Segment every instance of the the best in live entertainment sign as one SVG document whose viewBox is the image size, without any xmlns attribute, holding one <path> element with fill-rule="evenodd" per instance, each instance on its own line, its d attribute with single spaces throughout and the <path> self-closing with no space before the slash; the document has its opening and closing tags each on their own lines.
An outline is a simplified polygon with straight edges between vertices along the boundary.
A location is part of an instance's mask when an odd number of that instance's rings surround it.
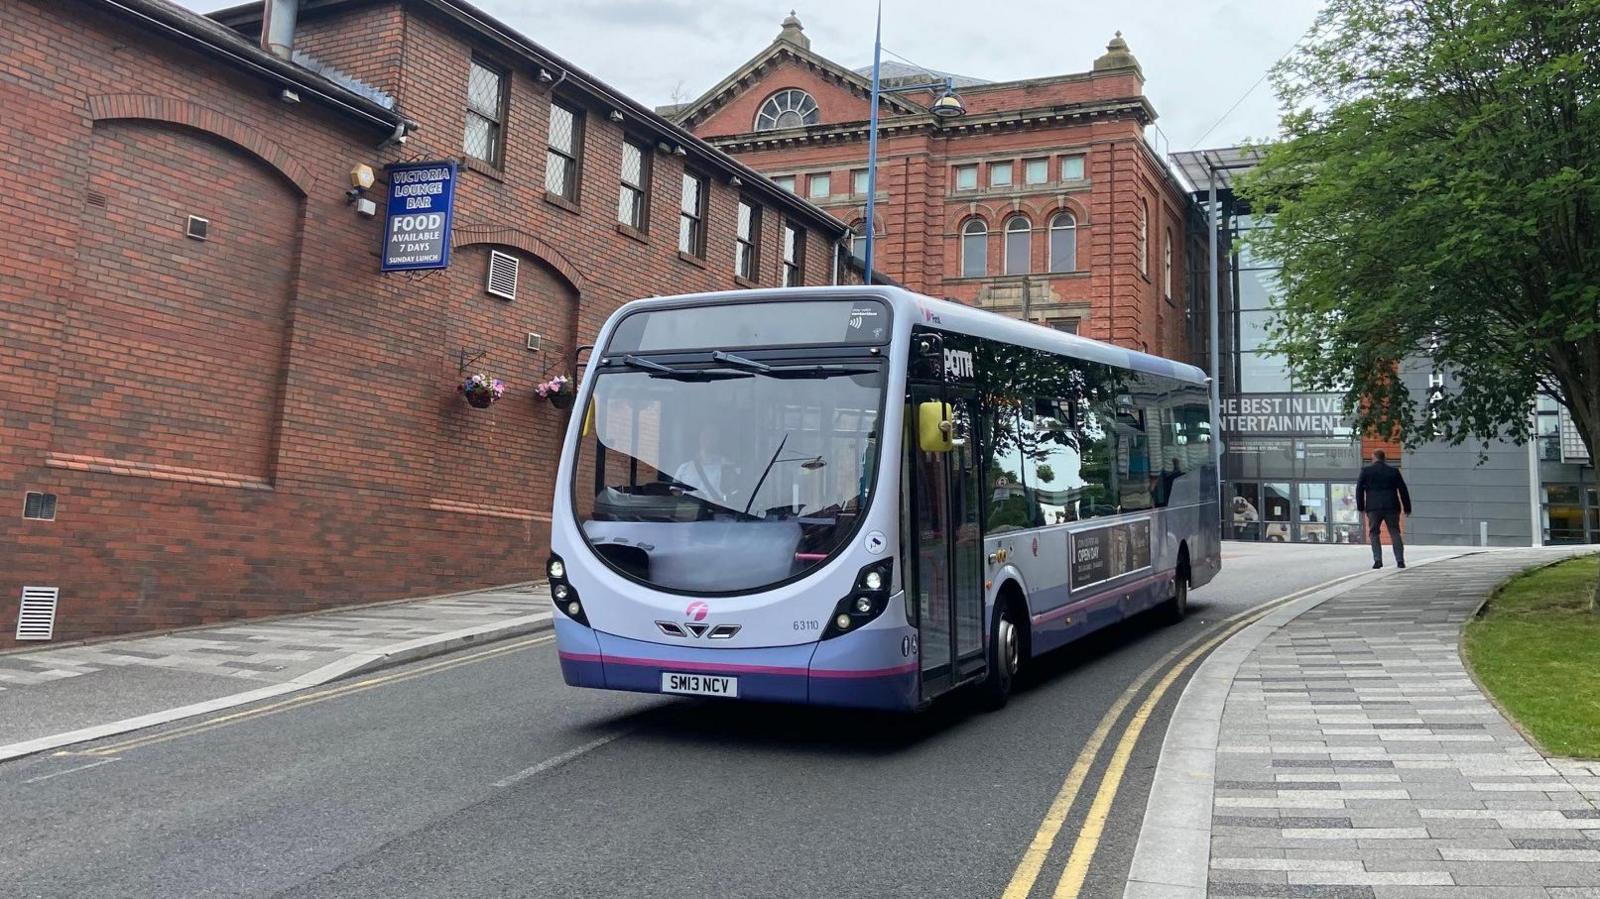
<svg viewBox="0 0 1600 899">
<path fill-rule="evenodd" d="M 389 182 L 382 267 L 383 272 L 446 268 L 449 264 L 452 208 L 458 166 L 452 160 L 401 164 L 388 167 Z"/>
<path fill-rule="evenodd" d="M 1263 435 L 1333 436 L 1347 433 L 1349 423 L 1342 406 L 1342 398 L 1337 394 L 1257 395 L 1248 394 L 1221 398 L 1221 425 L 1224 434 L 1236 436 Z"/>
</svg>

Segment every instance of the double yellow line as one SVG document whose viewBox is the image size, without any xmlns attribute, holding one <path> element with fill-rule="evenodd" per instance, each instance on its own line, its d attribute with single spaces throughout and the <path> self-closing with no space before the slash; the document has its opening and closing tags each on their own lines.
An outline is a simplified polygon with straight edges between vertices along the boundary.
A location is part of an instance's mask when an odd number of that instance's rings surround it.
<svg viewBox="0 0 1600 899">
<path fill-rule="evenodd" d="M 1113 729 L 1131 703 L 1160 671 L 1167 669 L 1125 726 L 1113 751 L 1052 895 L 1056 899 L 1075 899 L 1079 897 L 1134 749 L 1156 706 L 1180 676 L 1218 644 L 1283 605 L 1355 577 L 1360 573 L 1335 579 L 1236 614 L 1210 630 L 1190 638 L 1149 666 L 1119 695 L 1085 743 L 1005 889 L 1001 899 L 1028 899 L 1056 840 L 1094 764 Z"/>
<path fill-rule="evenodd" d="M 123 752 L 184 737 L 383 686 L 466 665 L 553 641 L 553 634 L 518 641 L 420 666 L 391 674 L 372 677 L 350 683 L 300 694 L 275 702 L 154 734 L 84 751 L 56 753 L 60 755 L 113 756 Z"/>
</svg>

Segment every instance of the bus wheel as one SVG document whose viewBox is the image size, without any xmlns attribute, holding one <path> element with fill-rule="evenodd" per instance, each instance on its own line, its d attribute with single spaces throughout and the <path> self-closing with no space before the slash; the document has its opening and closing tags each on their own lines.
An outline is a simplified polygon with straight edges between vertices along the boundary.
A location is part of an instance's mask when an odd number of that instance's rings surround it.
<svg viewBox="0 0 1600 899">
<path fill-rule="evenodd" d="M 1169 623 L 1180 623 L 1186 615 L 1189 587 L 1187 573 L 1181 569 L 1174 575 L 1172 596 L 1166 603 L 1166 613 Z"/>
<path fill-rule="evenodd" d="M 989 662 L 989 673 L 981 686 L 983 706 L 990 709 L 999 709 L 1007 703 L 1016 674 L 1020 667 L 1021 636 L 1013 619 L 1014 613 L 1012 603 L 1003 603 L 996 616 L 990 643 Z"/>
</svg>

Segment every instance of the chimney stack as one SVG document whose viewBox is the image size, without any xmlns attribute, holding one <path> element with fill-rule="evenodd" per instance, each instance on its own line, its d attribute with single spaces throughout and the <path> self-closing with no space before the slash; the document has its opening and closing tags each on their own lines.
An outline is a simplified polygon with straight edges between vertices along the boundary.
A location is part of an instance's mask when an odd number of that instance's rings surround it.
<svg viewBox="0 0 1600 899">
<path fill-rule="evenodd" d="M 291 60 L 298 13 L 299 0 L 264 0 L 261 33 L 261 44 L 263 49 L 285 60 Z"/>
</svg>

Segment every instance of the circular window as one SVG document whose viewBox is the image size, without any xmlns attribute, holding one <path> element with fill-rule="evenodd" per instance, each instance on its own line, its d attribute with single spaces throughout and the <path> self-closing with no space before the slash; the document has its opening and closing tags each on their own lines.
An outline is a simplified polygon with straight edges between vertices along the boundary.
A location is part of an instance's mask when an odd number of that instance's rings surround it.
<svg viewBox="0 0 1600 899">
<path fill-rule="evenodd" d="M 818 120 L 818 107 L 812 97 L 802 89 L 783 89 L 770 97 L 762 104 L 756 118 L 755 129 L 761 131 L 793 128 L 816 124 Z"/>
</svg>

